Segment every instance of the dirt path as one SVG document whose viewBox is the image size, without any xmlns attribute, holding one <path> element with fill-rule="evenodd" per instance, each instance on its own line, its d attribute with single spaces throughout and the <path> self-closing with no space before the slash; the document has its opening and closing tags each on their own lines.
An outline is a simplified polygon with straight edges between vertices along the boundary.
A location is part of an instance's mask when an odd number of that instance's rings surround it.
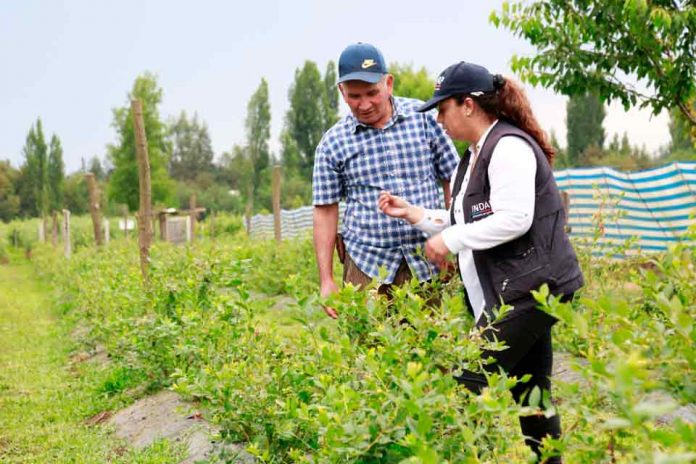
<svg viewBox="0 0 696 464">
<path fill-rule="evenodd" d="M 105 428 L 84 426 L 84 418 L 103 401 L 90 384 L 90 379 L 77 375 L 69 370 L 69 351 L 71 343 L 65 325 L 60 322 L 48 287 L 37 281 L 29 264 L 0 266 L 0 463 L 78 463 L 137 462 L 171 462 L 165 458 L 176 454 L 172 449 L 158 449 L 136 456 L 115 439 Z"/>
</svg>

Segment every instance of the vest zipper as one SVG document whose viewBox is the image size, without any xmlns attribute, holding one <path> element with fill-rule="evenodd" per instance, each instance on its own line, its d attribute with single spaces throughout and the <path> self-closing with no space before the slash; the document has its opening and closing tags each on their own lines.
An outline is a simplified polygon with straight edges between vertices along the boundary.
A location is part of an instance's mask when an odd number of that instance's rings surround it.
<svg viewBox="0 0 696 464">
<path fill-rule="evenodd" d="M 524 273 L 513 278 L 512 280 L 516 280 L 526 276 L 541 269 L 545 267 L 547 265 L 540 265 Z M 501 293 L 505 292 L 505 291 L 509 284 L 511 279 L 507 278 L 502 282 L 501 287 Z"/>
</svg>

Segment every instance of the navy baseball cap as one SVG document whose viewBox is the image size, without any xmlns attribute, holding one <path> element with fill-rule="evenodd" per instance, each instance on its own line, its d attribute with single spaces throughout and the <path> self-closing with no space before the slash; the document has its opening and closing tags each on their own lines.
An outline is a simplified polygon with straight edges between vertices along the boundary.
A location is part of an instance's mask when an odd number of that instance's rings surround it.
<svg viewBox="0 0 696 464">
<path fill-rule="evenodd" d="M 338 83 L 340 83 L 351 80 L 359 80 L 374 84 L 380 81 L 384 75 L 388 73 L 387 67 L 382 54 L 375 46 L 360 42 L 349 46 L 341 53 L 338 63 L 338 70 L 339 74 Z"/>
<path fill-rule="evenodd" d="M 419 108 L 417 111 L 422 112 L 427 111 L 435 107 L 442 101 L 455 95 L 483 93 L 491 93 L 495 91 L 496 87 L 494 82 L 495 78 L 487 69 L 481 66 L 463 61 L 452 65 L 447 68 L 439 75 L 435 85 L 435 90 L 432 98 Z"/>
</svg>

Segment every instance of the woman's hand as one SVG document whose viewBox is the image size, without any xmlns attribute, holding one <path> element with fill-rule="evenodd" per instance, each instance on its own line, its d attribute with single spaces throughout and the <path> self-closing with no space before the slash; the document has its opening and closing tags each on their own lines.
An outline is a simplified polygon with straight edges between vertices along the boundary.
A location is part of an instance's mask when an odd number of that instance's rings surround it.
<svg viewBox="0 0 696 464">
<path fill-rule="evenodd" d="M 445 244 L 441 234 L 437 234 L 426 241 L 425 252 L 427 259 L 442 269 L 447 267 L 447 258 L 450 253 L 450 251 Z"/>
<path fill-rule="evenodd" d="M 403 198 L 393 195 L 386 191 L 381 191 L 378 201 L 378 208 L 385 214 L 392 217 L 404 219 L 412 224 L 419 223 L 423 216 L 423 210 L 420 208 L 412 205 Z"/>
</svg>

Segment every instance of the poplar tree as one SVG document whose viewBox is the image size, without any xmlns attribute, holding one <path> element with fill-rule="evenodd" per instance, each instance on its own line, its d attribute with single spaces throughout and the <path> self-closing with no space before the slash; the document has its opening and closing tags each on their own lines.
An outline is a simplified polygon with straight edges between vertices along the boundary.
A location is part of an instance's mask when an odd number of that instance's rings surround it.
<svg viewBox="0 0 696 464">
<path fill-rule="evenodd" d="M 577 166 L 581 155 L 585 150 L 591 146 L 601 150 L 604 144 L 605 132 L 602 125 L 606 112 L 603 104 L 597 95 L 589 92 L 588 94 L 570 97 L 567 103 L 566 110 L 567 142 L 567 159 L 569 166 Z"/>
<path fill-rule="evenodd" d="M 173 201 L 173 186 L 166 169 L 171 149 L 166 137 L 166 126 L 160 119 L 158 107 L 162 99 L 162 91 L 159 87 L 155 76 L 149 72 L 136 78 L 132 89 L 128 94 L 127 101 L 124 106 L 113 109 L 113 126 L 118 134 L 116 143 L 107 146 L 107 156 L 113 167 L 108 188 L 109 198 L 118 203 L 127 204 L 131 212 L 139 208 L 139 183 L 134 129 L 130 102 L 133 98 L 142 100 L 144 125 L 146 134 L 150 164 L 152 195 L 153 202 L 164 203 Z"/>
<path fill-rule="evenodd" d="M 48 158 L 47 175 L 48 187 L 50 199 L 50 208 L 52 211 L 61 210 L 64 205 L 64 188 L 65 168 L 63 158 L 63 151 L 60 140 L 55 134 L 51 138 Z"/>
</svg>

